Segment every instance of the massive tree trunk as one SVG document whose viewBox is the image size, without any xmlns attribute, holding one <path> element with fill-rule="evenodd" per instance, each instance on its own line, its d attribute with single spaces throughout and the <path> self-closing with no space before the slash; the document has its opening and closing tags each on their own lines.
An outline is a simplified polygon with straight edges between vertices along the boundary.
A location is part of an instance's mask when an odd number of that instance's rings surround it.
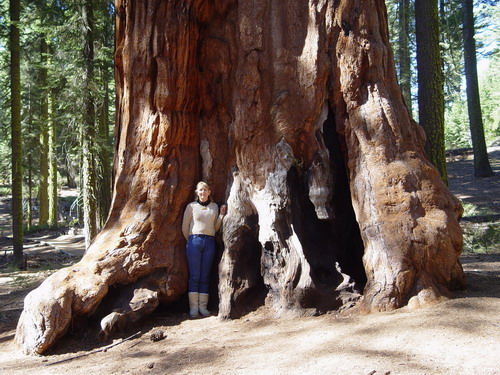
<svg viewBox="0 0 500 375">
<path fill-rule="evenodd" d="M 265 303 L 278 314 L 314 314 L 350 306 L 363 294 L 358 305 L 369 312 L 430 303 L 448 291 L 464 285 L 463 272 L 458 259 L 463 242 L 458 221 L 462 210 L 424 154 L 422 129 L 410 119 L 398 86 L 388 38 L 384 1 L 231 1 L 213 3 L 204 1 L 117 1 L 116 31 L 117 120 L 115 130 L 114 194 L 109 219 L 81 262 L 49 277 L 38 289 L 27 296 L 15 337 L 27 353 L 42 353 L 65 331 L 72 320 L 103 309 L 105 295 L 120 295 L 120 284 L 135 285 L 153 299 L 169 302 L 177 300 L 186 291 L 187 271 L 181 224 L 183 208 L 191 200 L 195 183 L 201 178 L 210 182 L 216 202 L 228 201 L 228 212 L 223 225 L 223 254 L 219 266 L 219 316 L 235 318 Z"/>
</svg>

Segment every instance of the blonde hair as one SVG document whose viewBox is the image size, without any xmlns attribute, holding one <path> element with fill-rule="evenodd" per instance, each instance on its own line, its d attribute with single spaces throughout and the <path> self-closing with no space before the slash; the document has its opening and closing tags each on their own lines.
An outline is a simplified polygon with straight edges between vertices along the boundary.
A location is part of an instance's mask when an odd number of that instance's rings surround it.
<svg viewBox="0 0 500 375">
<path fill-rule="evenodd" d="M 201 181 L 199 181 L 196 186 L 195 193 L 195 200 L 199 199 L 198 198 L 197 191 L 202 187 L 204 187 L 211 192 L 211 189 L 207 182 Z M 209 199 L 212 203 L 213 201 L 211 194 L 209 195 Z"/>
<path fill-rule="evenodd" d="M 203 181 L 199 181 L 196 186 L 196 190 L 194 191 L 197 191 L 200 187 L 204 187 L 209 190 L 211 190 L 210 186 L 205 182 Z"/>
</svg>

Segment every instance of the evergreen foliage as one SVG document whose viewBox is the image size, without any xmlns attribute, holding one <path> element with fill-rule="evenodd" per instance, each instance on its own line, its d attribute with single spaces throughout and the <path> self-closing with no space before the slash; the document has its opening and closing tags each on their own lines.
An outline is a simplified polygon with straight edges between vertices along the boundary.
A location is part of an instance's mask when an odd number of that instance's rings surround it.
<svg viewBox="0 0 500 375">
<path fill-rule="evenodd" d="M 500 53 L 497 52 L 490 61 L 487 71 L 480 81 L 481 107 L 483 111 L 483 117 L 485 132 L 485 136 L 487 144 L 490 145 L 500 140 L 500 74 Z"/>
<path fill-rule="evenodd" d="M 92 151 L 97 155 L 104 153 L 105 157 L 99 157 L 100 164 L 96 171 L 101 184 L 107 185 L 107 196 L 99 199 L 110 200 L 110 176 L 112 144 L 113 140 L 110 127 L 113 123 L 114 102 L 111 98 L 114 92 L 113 57 L 113 25 L 114 9 L 111 1 L 93 1 L 95 12 L 95 73 L 91 82 L 83 81 L 84 63 L 82 53 L 84 45 L 81 2 L 73 0 L 40 0 L 32 1 L 22 0 L 20 27 L 21 65 L 21 112 L 23 143 L 24 155 L 23 160 L 24 172 L 24 222 L 29 226 L 37 223 L 40 201 L 39 187 L 41 147 L 39 140 L 43 127 L 49 125 L 55 131 L 52 135 L 50 163 L 56 166 L 57 172 L 50 175 L 53 187 L 54 183 L 79 188 L 82 150 L 80 133 L 84 122 L 84 98 L 90 91 L 96 113 L 102 117 L 91 124 L 97 133 L 100 123 L 102 139 L 94 143 Z M 9 0 L 0 0 L 0 106 L 2 115 L 0 119 L 0 185 L 11 186 L 10 169 L 10 88 L 8 39 L 9 35 Z M 51 202 L 51 227 L 63 218 L 61 208 L 54 219 L 55 202 Z M 42 38 L 47 42 L 47 51 L 41 54 L 40 49 Z M 45 69 L 47 74 L 45 84 L 42 73 Z M 32 202 L 34 223 L 30 219 L 31 213 Z M 43 109 L 47 103 L 48 112 Z"/>
<path fill-rule="evenodd" d="M 465 97 L 465 89 L 464 52 L 462 34 L 462 11 L 461 0 L 439 0 L 440 38 L 444 87 L 445 125 L 445 149 L 472 147 Z M 498 65 L 500 46 L 500 3 L 490 0 L 474 0 L 474 6 L 477 52 L 479 61 L 483 66 L 485 61 L 489 62 L 487 70 L 479 71 L 481 104 L 487 146 L 500 139 L 499 116 L 498 110 L 500 93 L 500 83 L 498 77 Z M 408 40 L 408 46 L 401 46 L 399 35 L 401 31 L 400 18 L 400 7 L 402 0 L 386 0 L 389 22 L 390 40 L 395 52 L 395 59 L 400 83 L 402 83 L 400 53 L 402 47 L 408 48 L 411 58 L 411 88 L 413 105 L 417 98 L 417 74 L 415 50 L 416 46 L 415 35 L 414 12 L 415 0 L 410 0 Z M 418 114 L 414 113 L 414 117 L 418 119 Z"/>
<path fill-rule="evenodd" d="M 88 152 L 94 155 L 97 190 L 90 195 L 97 204 L 97 227 L 103 226 L 109 208 L 111 189 L 111 161 L 113 138 L 111 130 L 114 120 L 113 25 L 114 9 L 112 1 L 90 1 L 94 9 L 94 44 L 93 75 L 90 81 L 84 81 L 86 65 L 83 57 L 84 39 L 81 0 L 20 0 L 22 10 L 19 25 L 20 30 L 21 126 L 23 145 L 23 201 L 24 221 L 28 228 L 38 223 L 40 200 L 40 178 L 44 171 L 40 167 L 44 154 L 40 142 L 42 131 L 48 123 L 53 130 L 49 160 L 58 172 L 51 175 L 52 186 L 59 184 L 81 189 L 83 159 L 82 130 L 88 114 L 85 99 L 91 97 L 95 115 L 92 124 L 95 135 Z M 461 0 L 436 0 L 438 5 L 440 52 L 442 59 L 445 131 L 444 137 L 446 149 L 472 147 L 466 104 L 464 77 L 464 52 L 462 36 L 462 14 Z M 486 70 L 479 71 L 479 88 L 486 145 L 500 142 L 500 17 L 500 5 L 494 0 L 474 0 L 477 51 L 479 62 L 487 60 L 489 64 Z M 406 102 L 416 118 L 417 81 L 415 17 L 415 0 L 387 0 L 390 38 L 393 47 L 399 81 L 403 87 L 405 68 L 410 77 L 411 99 Z M 11 113 L 9 33 L 10 29 L 9 0 L 0 0 L 0 185 L 2 193 L 7 193 L 12 184 Z M 50 225 L 54 226 L 61 218 L 61 209 L 55 214 L 57 206 L 52 194 Z M 408 30 L 402 30 L 401 5 L 408 1 Z M 402 58 L 405 52 L 410 56 L 410 70 L 403 67 Z M 47 52 L 41 52 L 42 38 L 47 42 Z"/>
</svg>

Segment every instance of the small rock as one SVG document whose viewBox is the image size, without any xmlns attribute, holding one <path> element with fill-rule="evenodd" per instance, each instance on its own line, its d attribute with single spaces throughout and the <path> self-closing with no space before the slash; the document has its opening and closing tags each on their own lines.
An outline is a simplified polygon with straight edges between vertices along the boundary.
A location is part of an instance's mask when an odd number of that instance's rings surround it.
<svg viewBox="0 0 500 375">
<path fill-rule="evenodd" d="M 150 336 L 150 340 L 154 342 L 160 341 L 166 338 L 166 336 L 165 331 L 161 330 L 157 330 L 153 332 L 152 332 Z"/>
<path fill-rule="evenodd" d="M 152 369 L 154 367 L 155 363 L 153 361 L 151 364 L 150 362 L 147 366 L 148 369 Z"/>
</svg>

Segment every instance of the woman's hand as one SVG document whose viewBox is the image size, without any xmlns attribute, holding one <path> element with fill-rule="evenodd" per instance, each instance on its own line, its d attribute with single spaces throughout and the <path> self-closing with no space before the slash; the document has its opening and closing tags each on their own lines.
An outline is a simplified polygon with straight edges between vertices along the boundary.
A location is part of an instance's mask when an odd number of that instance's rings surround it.
<svg viewBox="0 0 500 375">
<path fill-rule="evenodd" d="M 223 217 L 224 216 L 227 214 L 227 205 L 223 204 L 225 205 L 221 205 L 220 209 L 220 213 Z"/>
</svg>

